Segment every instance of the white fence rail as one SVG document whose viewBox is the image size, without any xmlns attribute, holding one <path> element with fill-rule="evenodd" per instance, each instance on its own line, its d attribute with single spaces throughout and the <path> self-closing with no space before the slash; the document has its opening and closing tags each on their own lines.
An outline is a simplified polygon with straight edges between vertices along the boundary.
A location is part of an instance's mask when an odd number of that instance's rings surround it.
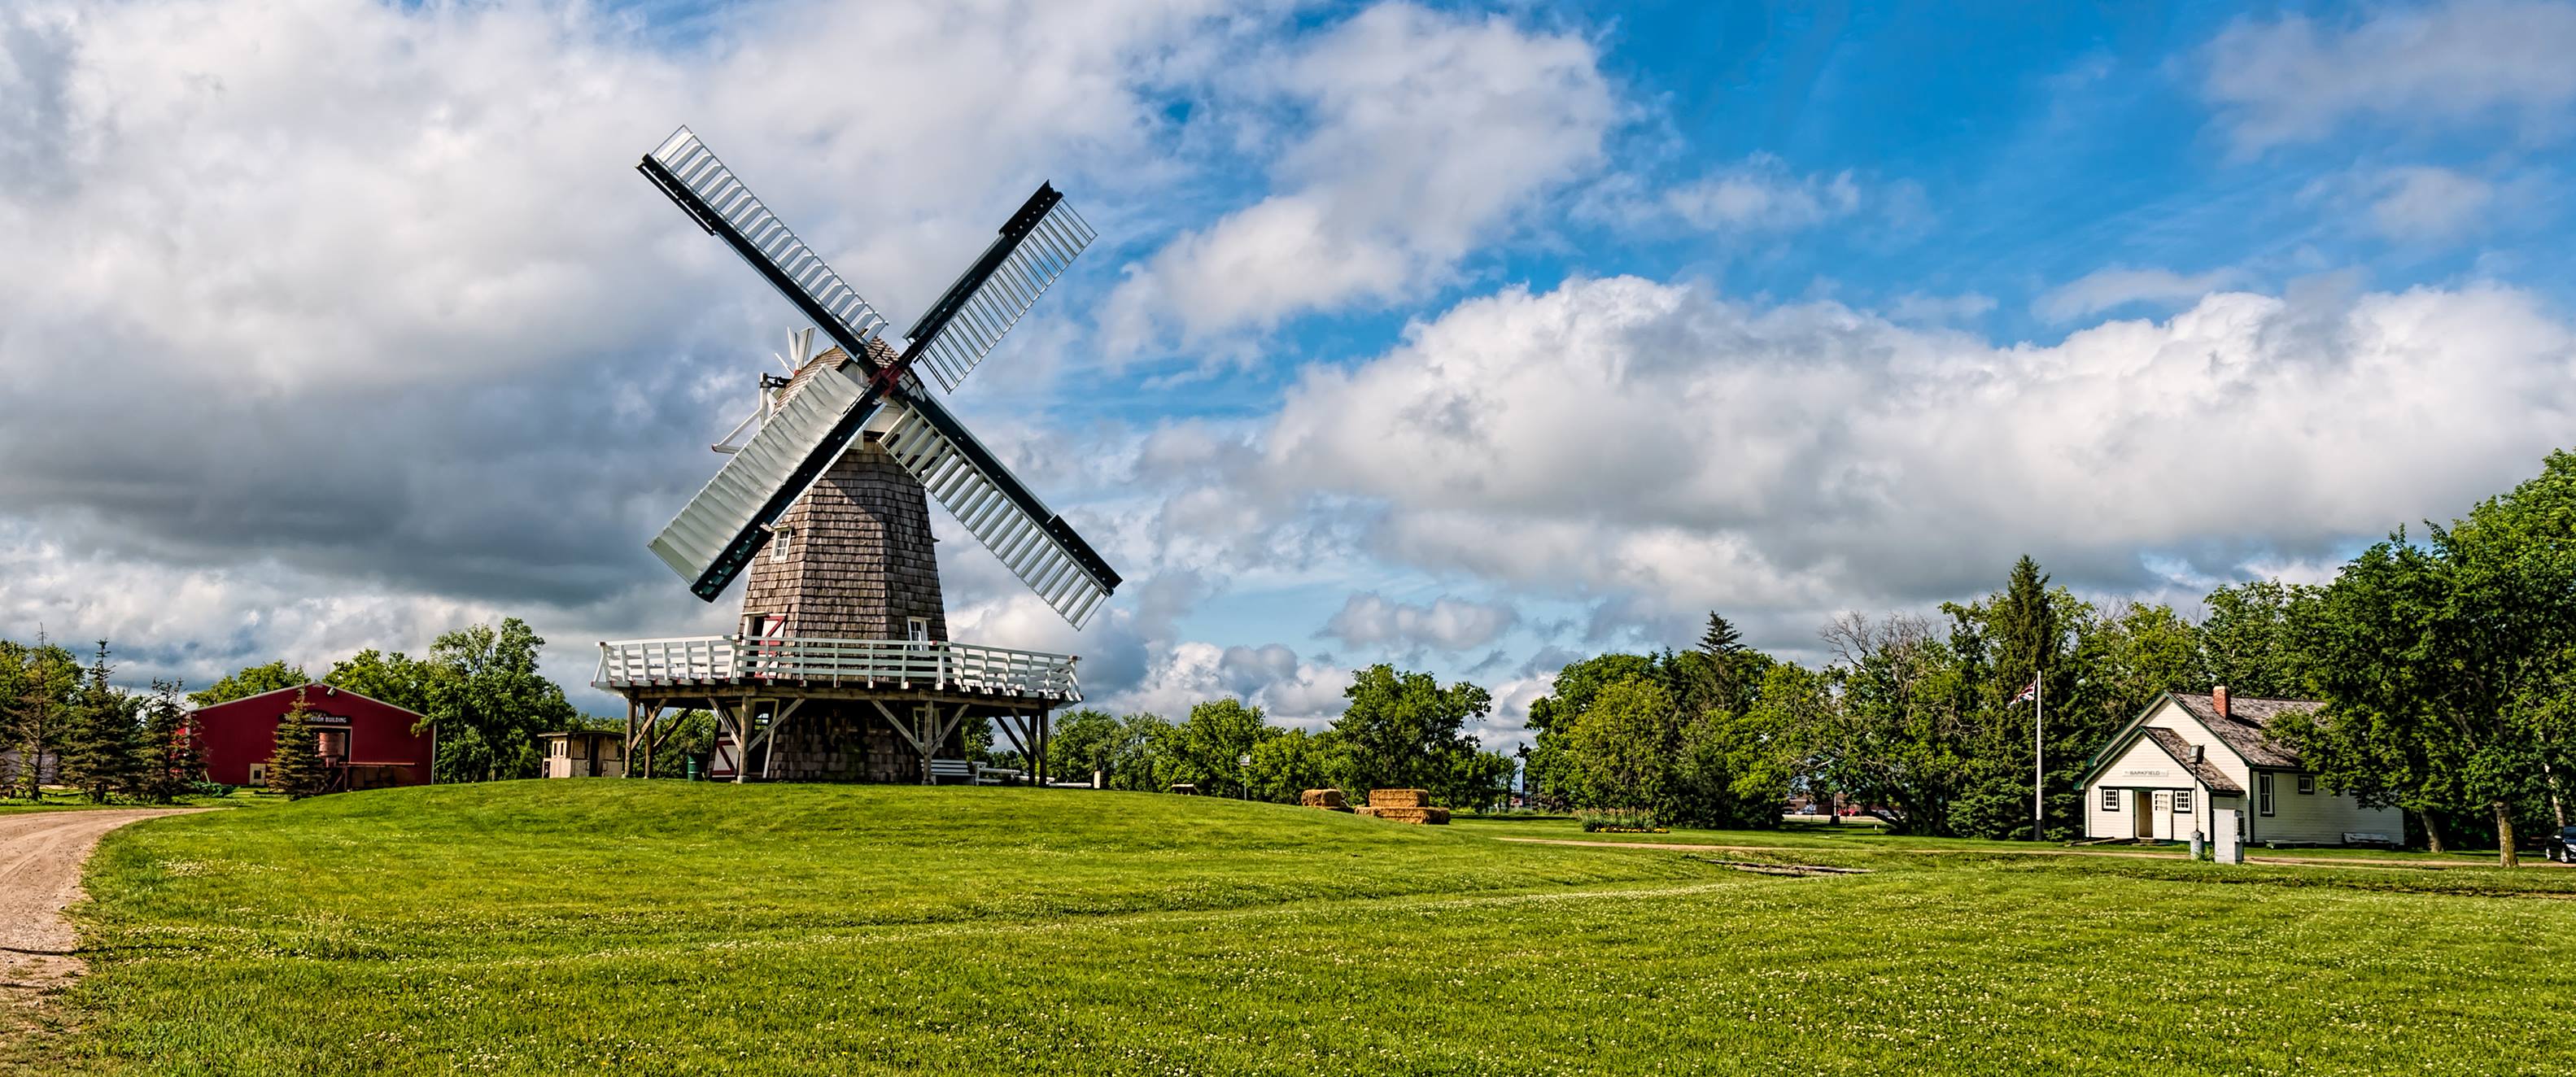
<svg viewBox="0 0 2576 1077">
<path fill-rule="evenodd" d="M 1067 703 L 1081 700 L 1073 656 L 944 642 L 728 636 L 602 641 L 600 662 L 591 684 L 604 689 L 705 684 L 800 682 L 846 687 L 880 687 L 1052 698 Z"/>
</svg>

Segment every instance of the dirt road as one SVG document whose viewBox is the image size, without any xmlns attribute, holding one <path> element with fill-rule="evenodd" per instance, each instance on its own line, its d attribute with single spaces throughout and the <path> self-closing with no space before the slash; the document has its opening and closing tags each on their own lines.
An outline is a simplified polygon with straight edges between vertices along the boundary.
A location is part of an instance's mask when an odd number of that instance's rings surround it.
<svg viewBox="0 0 2576 1077">
<path fill-rule="evenodd" d="M 208 809 L 90 809 L 0 814 L 0 1027 L 8 1027 L 82 970 L 82 964 L 72 953 L 76 936 L 60 912 L 81 897 L 81 868 L 102 834 L 143 819 Z"/>
</svg>

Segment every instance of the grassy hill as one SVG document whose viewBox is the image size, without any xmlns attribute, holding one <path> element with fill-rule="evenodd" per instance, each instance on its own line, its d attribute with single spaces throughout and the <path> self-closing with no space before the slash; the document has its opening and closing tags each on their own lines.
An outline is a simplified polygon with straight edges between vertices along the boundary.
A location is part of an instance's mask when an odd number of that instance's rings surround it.
<svg viewBox="0 0 2576 1077">
<path fill-rule="evenodd" d="M 1257 1073 L 2200 1071 L 2567 1072 L 2576 1062 L 2561 1031 L 2576 992 L 2576 903 L 2503 893 L 2576 890 L 2576 874 L 2245 867 L 1851 847 L 1726 854 L 1506 844 L 1472 826 L 1418 829 L 1306 809 L 1157 795 L 961 788 L 754 786 L 592 781 L 389 790 L 152 822 L 112 835 L 94 862 L 83 920 L 94 969 L 73 997 L 79 1030 L 46 1048 L 65 1068 L 156 1073 L 954 1072 Z M 1804 878 L 1749 874 L 1717 860 L 1863 866 L 1868 874 Z"/>
</svg>

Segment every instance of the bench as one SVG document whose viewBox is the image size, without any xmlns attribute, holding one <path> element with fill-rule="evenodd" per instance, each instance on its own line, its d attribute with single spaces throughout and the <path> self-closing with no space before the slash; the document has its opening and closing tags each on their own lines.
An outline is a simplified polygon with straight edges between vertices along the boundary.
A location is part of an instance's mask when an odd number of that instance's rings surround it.
<svg viewBox="0 0 2576 1077">
<path fill-rule="evenodd" d="M 1017 784 L 1023 773 L 1020 769 L 983 766 L 977 765 L 974 772 L 975 785 Z"/>
<path fill-rule="evenodd" d="M 963 759 L 945 759 L 935 758 L 930 761 L 930 776 L 934 784 L 943 780 L 959 780 L 974 781 L 976 766 L 971 761 Z"/>
<path fill-rule="evenodd" d="M 2367 832 L 2345 832 L 2341 834 L 2342 843 L 2346 845 L 2373 845 L 2394 847 L 2399 844 L 2397 840 L 2383 833 Z"/>
</svg>

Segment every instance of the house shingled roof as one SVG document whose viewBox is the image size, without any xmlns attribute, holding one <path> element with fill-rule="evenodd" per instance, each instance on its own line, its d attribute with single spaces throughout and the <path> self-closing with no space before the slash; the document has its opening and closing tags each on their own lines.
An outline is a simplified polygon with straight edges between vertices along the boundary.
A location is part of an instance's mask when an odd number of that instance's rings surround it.
<svg viewBox="0 0 2576 1077">
<path fill-rule="evenodd" d="M 2298 753 L 2272 738 L 2268 726 L 2281 715 L 2315 712 L 2324 705 L 2316 701 L 2232 697 L 2229 716 L 2221 717 L 2210 694 L 2173 693 L 2171 697 L 2254 767 L 2303 769 Z"/>
<path fill-rule="evenodd" d="M 2243 796 L 2245 791 L 2217 767 L 2205 760 L 2193 761 L 2192 747 L 2177 731 L 2159 727 L 2148 727 L 2141 731 L 2181 764 L 2190 769 L 2212 796 Z"/>
</svg>

